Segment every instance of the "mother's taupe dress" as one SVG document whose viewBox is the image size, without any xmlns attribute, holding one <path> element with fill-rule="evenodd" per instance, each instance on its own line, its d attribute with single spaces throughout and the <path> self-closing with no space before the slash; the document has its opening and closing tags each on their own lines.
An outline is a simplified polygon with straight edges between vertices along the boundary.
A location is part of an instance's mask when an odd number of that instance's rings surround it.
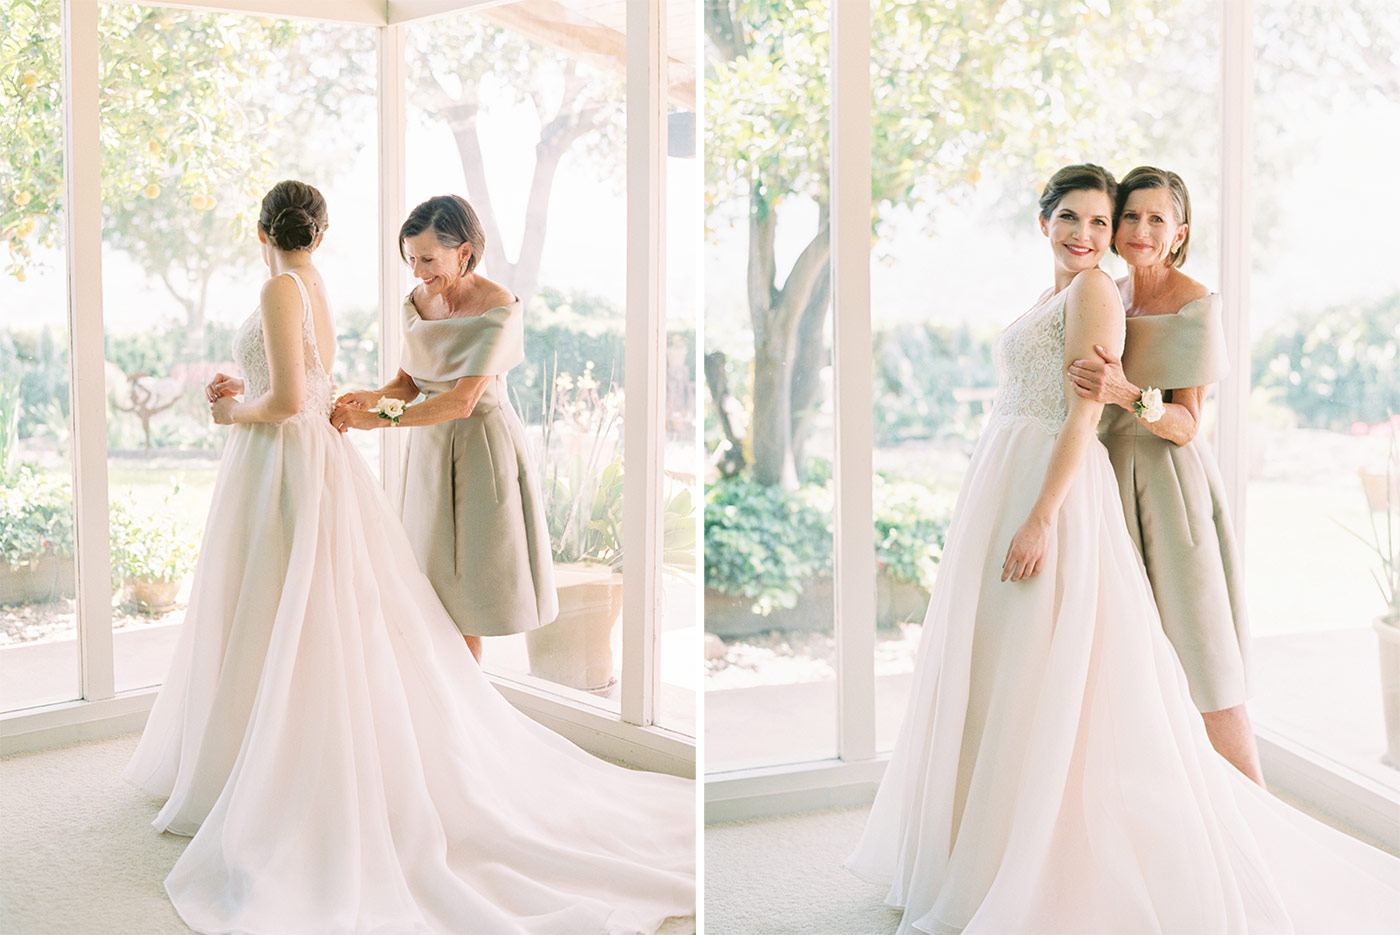
<svg viewBox="0 0 1400 935">
<path fill-rule="evenodd" d="M 523 311 L 520 301 L 471 317 L 425 320 L 419 316 L 410 293 L 404 303 L 403 368 L 428 398 L 450 390 L 457 380 L 470 376 L 493 376 L 469 417 L 409 429 L 403 484 L 398 501 L 403 522 L 419 564 L 458 628 L 466 635 L 491 636 L 523 632 L 551 622 L 558 612 L 549 535 L 540 486 L 528 456 L 522 423 L 510 404 L 504 374 L 523 360 Z"/>
<path fill-rule="evenodd" d="M 1248 633 L 1242 570 L 1218 468 L 1209 449 L 1200 438 L 1180 447 L 1155 435 L 1130 410 L 1107 405 L 1097 430 L 1116 473 L 1129 531 L 1144 560 L 1164 628 L 1186 672 L 1193 701 L 1201 712 L 1220 710 L 1246 702 L 1246 649 Z M 1167 390 L 1214 384 L 1228 371 L 1218 294 L 1212 294 L 1184 305 L 1176 314 L 1128 317 L 1123 367 L 1127 379 L 1139 386 Z"/>
</svg>

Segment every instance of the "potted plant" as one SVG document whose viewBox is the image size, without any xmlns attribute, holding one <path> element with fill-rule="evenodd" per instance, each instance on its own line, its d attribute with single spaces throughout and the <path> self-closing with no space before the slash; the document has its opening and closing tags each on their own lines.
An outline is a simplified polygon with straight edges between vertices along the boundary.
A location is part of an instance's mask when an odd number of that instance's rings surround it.
<svg viewBox="0 0 1400 935">
<path fill-rule="evenodd" d="M 1372 622 L 1377 634 L 1381 681 L 1382 703 L 1386 733 L 1387 750 L 1384 759 L 1390 765 L 1400 769 L 1400 527 L 1400 498 L 1397 494 L 1397 482 L 1400 478 L 1395 431 L 1392 424 L 1386 471 L 1381 475 L 1371 475 L 1361 472 L 1361 482 L 1366 495 L 1371 531 L 1370 539 L 1349 529 L 1375 552 L 1380 566 L 1371 570 L 1385 603 L 1385 611 Z M 1384 478 L 1382 482 L 1376 483 L 1376 477 Z"/>
<path fill-rule="evenodd" d="M 74 595 L 72 499 L 70 480 L 62 475 L 40 470 L 35 464 L 19 463 L 18 426 L 20 411 L 19 385 L 6 381 L 0 385 L 0 604 L 25 604 L 45 602 Z"/>
<path fill-rule="evenodd" d="M 140 613 L 157 616 L 173 609 L 181 582 L 193 570 L 197 556 L 197 543 L 190 530 L 173 516 L 168 504 L 179 488 L 176 481 L 159 510 L 141 512 L 128 500 L 113 502 L 110 515 L 110 538 L 114 589 L 122 589 L 125 605 Z"/>
<path fill-rule="evenodd" d="M 622 393 L 614 387 L 601 393 L 590 362 L 576 381 L 567 374 L 557 375 L 543 409 L 540 461 L 545 512 L 549 528 L 560 609 L 554 623 L 525 633 L 531 674 L 568 687 L 598 693 L 608 692 L 616 682 L 612 634 L 621 615 L 624 554 L 622 535 L 623 464 L 616 452 Z M 694 508 L 689 490 L 683 486 L 668 496 L 664 508 L 662 568 L 671 573 L 691 572 L 695 553 Z"/>
</svg>

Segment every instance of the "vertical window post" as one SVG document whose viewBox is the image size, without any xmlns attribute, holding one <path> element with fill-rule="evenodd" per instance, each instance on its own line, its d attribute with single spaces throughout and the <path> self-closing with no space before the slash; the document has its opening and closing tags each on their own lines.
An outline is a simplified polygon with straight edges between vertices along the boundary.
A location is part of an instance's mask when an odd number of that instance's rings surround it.
<svg viewBox="0 0 1400 935">
<path fill-rule="evenodd" d="M 659 561 L 661 536 L 662 422 L 660 363 L 664 358 L 664 127 L 663 61 L 666 3 L 628 0 L 626 30 L 627 266 L 625 352 L 623 532 L 624 555 L 621 717 L 626 722 L 648 727 L 653 721 L 657 671 L 656 653 L 660 612 Z"/>
<path fill-rule="evenodd" d="M 109 547 L 103 317 L 99 81 L 99 8 L 97 0 L 65 0 L 62 5 L 62 42 L 66 259 L 68 280 L 73 489 L 74 495 L 78 641 L 80 649 L 82 697 L 90 701 L 114 697 L 114 686 Z"/>
<path fill-rule="evenodd" d="M 1221 207 L 1222 239 L 1220 287 L 1230 372 L 1220 385 L 1218 457 L 1241 551 L 1247 538 L 1245 534 L 1248 449 L 1248 405 L 1250 390 L 1250 285 L 1252 254 L 1253 88 L 1253 32 L 1254 6 L 1252 0 L 1223 3 L 1221 146 Z"/>
<path fill-rule="evenodd" d="M 402 323 L 399 311 L 402 300 L 403 267 L 398 250 L 397 232 L 406 214 L 405 196 L 406 74 L 404 66 L 405 26 L 389 24 L 378 29 L 377 46 L 378 74 L 377 78 L 379 141 L 379 227 L 381 233 L 380 278 L 379 367 L 381 383 L 387 383 L 397 371 L 401 347 Z M 402 486 L 402 432 L 382 431 L 378 434 L 380 442 L 381 473 L 385 489 L 393 492 Z"/>
<path fill-rule="evenodd" d="M 870 301 L 871 154 L 872 138 L 870 63 L 870 0 L 841 0 L 831 4 L 831 265 L 834 326 L 833 350 L 835 529 L 835 625 L 837 645 L 838 755 L 845 760 L 869 760 L 875 756 L 874 650 L 876 618 L 873 511 L 873 376 Z"/>
</svg>

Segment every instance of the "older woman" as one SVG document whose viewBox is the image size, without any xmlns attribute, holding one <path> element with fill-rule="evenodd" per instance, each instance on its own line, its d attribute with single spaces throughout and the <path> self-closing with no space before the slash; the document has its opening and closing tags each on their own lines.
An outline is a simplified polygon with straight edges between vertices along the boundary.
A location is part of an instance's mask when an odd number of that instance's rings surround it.
<svg viewBox="0 0 1400 935">
<path fill-rule="evenodd" d="M 1246 706 L 1247 624 L 1241 568 L 1218 471 L 1209 451 L 1197 435 L 1207 387 L 1224 376 L 1226 365 L 1219 296 L 1180 271 L 1189 250 L 1190 197 L 1179 174 L 1141 165 L 1122 178 L 1116 197 L 1113 251 L 1126 259 L 1130 273 L 1117 282 L 1127 317 L 1126 346 L 1121 358 L 1099 347 L 1096 358 L 1075 360 L 1068 372 L 1080 397 L 1106 404 L 1098 430 L 1117 476 L 1129 531 L 1142 556 L 1165 630 L 1185 669 L 1193 701 L 1202 715 L 1213 746 L 1243 773 L 1262 785 L 1263 780 Z"/>
<path fill-rule="evenodd" d="M 483 229 L 472 207 L 459 196 L 434 196 L 413 209 L 399 232 L 400 253 L 421 283 L 403 300 L 404 354 L 396 378 L 379 389 L 341 395 L 331 419 L 337 428 L 375 429 L 396 426 L 409 427 L 403 484 L 396 497 L 415 555 L 479 663 L 483 637 L 521 632 L 552 622 L 558 612 L 549 539 L 539 486 L 527 455 L 523 428 L 506 391 L 505 373 L 523 360 L 522 304 L 514 294 L 475 271 L 486 242 Z"/>
</svg>

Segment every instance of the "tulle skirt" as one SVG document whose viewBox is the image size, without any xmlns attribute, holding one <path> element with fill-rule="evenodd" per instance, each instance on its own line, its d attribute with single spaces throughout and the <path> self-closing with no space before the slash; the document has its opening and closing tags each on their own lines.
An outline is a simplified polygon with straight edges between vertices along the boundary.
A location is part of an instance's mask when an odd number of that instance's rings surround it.
<svg viewBox="0 0 1400 935">
<path fill-rule="evenodd" d="M 925 623 L 906 717 L 862 839 L 846 865 L 861 877 L 890 886 L 887 902 L 905 909 L 898 933 L 1228 935 L 1232 933 L 1379 933 L 1400 931 L 1400 862 L 1290 809 L 1245 778 L 1213 750 L 1188 692 L 1185 676 L 1161 628 L 1144 570 L 1125 527 L 1116 481 L 1104 448 L 1095 441 L 1061 507 L 1042 571 L 1024 582 L 999 581 L 1007 547 L 1038 495 L 1055 439 L 1032 421 L 1008 419 L 991 423 L 976 448 L 954 515 Z"/>
<path fill-rule="evenodd" d="M 623 769 L 598 760 L 513 709 L 484 678 L 416 562 L 401 526 L 366 464 L 326 421 L 234 426 L 222 460 L 187 614 L 173 660 L 126 778 L 165 801 L 154 826 L 193 838 L 165 882 L 180 917 L 197 931 L 213 933 L 523 933 L 538 935 L 653 932 L 666 916 L 694 912 L 694 784 L 690 780 Z"/>
</svg>

